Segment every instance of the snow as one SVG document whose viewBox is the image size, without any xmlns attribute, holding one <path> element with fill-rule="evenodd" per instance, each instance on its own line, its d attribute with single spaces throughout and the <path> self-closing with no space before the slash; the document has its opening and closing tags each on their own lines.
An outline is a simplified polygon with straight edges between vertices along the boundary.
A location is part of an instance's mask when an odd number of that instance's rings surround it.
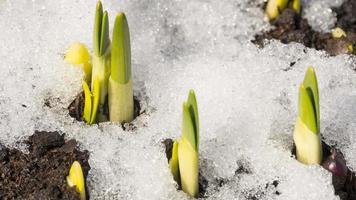
<svg viewBox="0 0 356 200">
<path fill-rule="evenodd" d="M 273 40 L 264 49 L 259 49 L 250 42 L 254 34 L 270 28 L 259 7 L 263 1 L 235 0 L 209 1 L 167 0 L 147 0 L 103 1 L 103 5 L 109 12 L 111 26 L 116 12 L 123 11 L 127 14 L 131 33 L 134 85 L 135 95 L 139 97 L 146 112 L 135 120 L 133 128 L 125 132 L 119 124 L 107 123 L 90 126 L 69 117 L 67 107 L 81 89 L 82 73 L 79 68 L 69 65 L 63 61 L 63 54 L 68 46 L 75 41 L 86 43 L 91 49 L 92 26 L 96 1 L 78 0 L 40 1 L 0 0 L 1 31 L 0 66 L 0 140 L 11 146 L 18 146 L 17 140 L 26 138 L 36 130 L 59 131 L 66 133 L 67 138 L 75 138 L 80 142 L 81 148 L 89 150 L 91 170 L 88 179 L 91 199 L 189 199 L 182 191 L 178 191 L 169 170 L 162 143 L 165 138 L 176 138 L 180 136 L 182 103 L 187 97 L 189 89 L 193 88 L 197 95 L 201 126 L 200 157 L 201 172 L 209 182 L 205 199 L 249 199 L 255 197 L 259 199 L 339 199 L 334 193 L 330 174 L 318 166 L 306 166 L 299 163 L 291 156 L 293 127 L 297 111 L 298 87 L 303 79 L 306 68 L 311 64 L 315 67 L 319 82 L 321 114 L 321 131 L 327 143 L 336 144 L 344 153 L 349 166 L 356 170 L 356 138 L 353 133 L 356 128 L 356 72 L 354 59 L 345 55 L 330 57 L 323 52 L 306 48 L 299 44 L 285 45 Z M 323 5 L 318 1 L 306 2 L 305 15 L 324 31 L 330 28 L 330 13 L 310 11 L 335 5 L 335 1 L 329 0 Z"/>
</svg>

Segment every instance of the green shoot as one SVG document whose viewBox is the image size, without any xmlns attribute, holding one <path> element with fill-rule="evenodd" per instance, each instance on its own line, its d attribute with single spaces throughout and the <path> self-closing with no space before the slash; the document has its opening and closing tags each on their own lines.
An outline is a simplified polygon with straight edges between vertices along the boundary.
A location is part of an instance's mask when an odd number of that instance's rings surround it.
<svg viewBox="0 0 356 200">
<path fill-rule="evenodd" d="M 119 13 L 116 17 L 114 27 L 112 41 L 111 64 L 111 74 L 109 79 L 108 88 L 109 105 L 110 121 L 118 122 L 122 123 L 127 122 L 132 122 L 134 115 L 134 110 L 132 82 L 131 71 L 131 58 L 130 37 L 128 24 L 124 13 Z"/>
<path fill-rule="evenodd" d="M 99 0 L 96 7 L 96 11 L 94 25 L 93 43 L 94 49 L 93 62 L 92 79 L 91 88 L 93 89 L 95 80 L 96 82 L 97 80 L 100 88 L 100 96 L 95 96 L 93 91 L 94 98 L 99 100 L 98 105 L 92 105 L 94 106 L 98 106 L 98 108 L 93 108 L 93 112 L 92 116 L 96 117 L 93 121 L 103 121 L 107 120 L 104 111 L 104 107 L 107 95 L 108 86 L 108 80 L 110 73 L 110 50 L 109 27 L 108 16 L 107 11 L 103 12 L 102 5 Z"/>
<path fill-rule="evenodd" d="M 300 87 L 299 92 L 298 115 L 295 127 L 293 136 L 296 147 L 297 159 L 301 162 L 305 164 L 320 164 L 322 157 L 322 150 L 320 134 L 320 127 L 319 94 L 317 81 L 315 73 L 313 68 L 309 67 L 307 71 L 303 82 Z"/>
</svg>

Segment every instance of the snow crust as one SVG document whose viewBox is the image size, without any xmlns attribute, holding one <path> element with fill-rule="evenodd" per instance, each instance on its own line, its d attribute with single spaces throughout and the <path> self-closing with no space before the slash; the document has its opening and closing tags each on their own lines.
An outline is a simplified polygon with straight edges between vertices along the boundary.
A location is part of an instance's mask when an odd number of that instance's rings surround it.
<svg viewBox="0 0 356 200">
<path fill-rule="evenodd" d="M 356 170 L 356 138 L 354 133 L 356 129 L 356 83 L 355 60 L 345 55 L 330 57 L 323 52 L 306 48 L 299 44 L 285 45 L 273 40 L 264 49 L 259 49 L 250 42 L 256 32 L 270 28 L 261 9 L 262 1 L 238 0 L 223 0 L 219 1 L 201 0 L 194 1 L 184 0 L 143 0 L 103 1 L 103 7 L 109 11 L 111 26 L 116 12 L 124 11 L 127 16 L 131 33 L 134 85 L 135 95 L 139 97 L 145 113 L 135 120 L 133 127 L 125 132 L 119 124 L 107 123 L 90 126 L 72 119 L 68 114 L 67 107 L 81 90 L 81 70 L 64 62 L 63 55 L 70 43 L 77 41 L 85 43 L 91 48 L 92 28 L 96 1 L 80 0 L 38 1 L 0 0 L 0 45 L 0 140 L 11 146 L 18 146 L 17 140 L 26 138 L 36 130 L 58 131 L 66 133 L 67 138 L 75 138 L 80 142 L 81 148 L 89 150 L 91 170 L 88 179 L 91 199 L 190 199 L 182 191 L 178 191 L 169 170 L 162 143 L 165 138 L 176 138 L 180 135 L 182 103 L 187 97 L 189 89 L 193 88 L 197 95 L 201 126 L 200 157 L 201 172 L 208 182 L 206 199 L 291 199 L 326 200 L 339 199 L 334 193 L 330 174 L 318 166 L 304 166 L 292 157 L 292 133 L 297 111 L 298 86 L 302 81 L 308 65 L 315 67 L 319 83 L 321 114 L 321 132 L 327 143 L 334 144 L 344 152 L 349 166 Z M 330 28 L 328 14 L 310 11 L 321 6 L 321 1 L 309 1 L 305 13 L 308 18 L 315 19 L 317 26 L 324 30 Z M 333 0 L 328 0 L 322 7 L 334 5 Z"/>
</svg>

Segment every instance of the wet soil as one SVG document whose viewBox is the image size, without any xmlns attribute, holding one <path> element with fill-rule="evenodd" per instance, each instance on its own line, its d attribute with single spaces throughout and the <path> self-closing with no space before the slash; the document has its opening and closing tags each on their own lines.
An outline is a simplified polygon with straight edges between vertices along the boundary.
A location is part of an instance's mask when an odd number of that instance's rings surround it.
<svg viewBox="0 0 356 200">
<path fill-rule="evenodd" d="M 336 26 L 340 27 L 344 30 L 349 32 L 353 32 L 356 33 L 356 0 L 345 0 L 341 6 L 336 8 L 331 9 L 336 13 L 337 19 L 337 21 Z"/>
<path fill-rule="evenodd" d="M 346 166 L 346 162 L 342 153 L 342 152 L 337 149 L 336 148 L 329 145 L 324 142 L 322 142 L 323 154 L 323 158 L 321 166 L 322 166 L 327 170 L 328 170 L 326 167 L 329 160 L 333 151 L 334 151 L 338 160 L 344 164 L 347 169 L 345 169 L 345 173 L 340 174 L 332 173 L 332 183 L 334 187 L 335 192 L 336 193 L 334 194 L 339 196 L 341 200 L 355 200 L 356 198 L 356 177 L 355 173 L 351 169 Z M 291 153 L 295 156 L 296 156 L 296 150 L 295 145 Z"/>
<path fill-rule="evenodd" d="M 66 179 L 71 165 L 74 161 L 78 161 L 82 165 L 84 176 L 86 177 L 90 168 L 88 163 L 89 155 L 88 151 L 79 151 L 76 140 L 71 140 L 65 141 L 64 136 L 56 132 L 43 132 L 37 131 L 24 142 L 28 146 L 28 153 L 25 153 L 20 150 L 6 147 L 0 143 L 0 199 L 4 199 L 53 200 L 61 199 L 76 200 L 80 199 L 79 195 L 74 188 L 67 187 Z"/>
<path fill-rule="evenodd" d="M 313 30 L 306 19 L 304 19 L 297 13 L 291 9 L 286 9 L 274 20 L 270 22 L 274 27 L 272 30 L 255 35 L 255 38 L 252 42 L 261 47 L 265 46 L 265 42 L 272 39 L 276 39 L 281 41 L 282 43 L 287 44 L 293 42 L 300 43 L 307 47 L 326 51 L 330 55 L 335 56 L 333 55 L 345 54 L 350 53 L 349 49 L 349 45 L 353 45 L 355 49 L 356 39 L 356 34 L 345 29 L 347 33 L 347 37 L 335 38 L 332 37 L 331 33 L 323 33 Z"/>
<path fill-rule="evenodd" d="M 82 93 L 79 93 L 70 105 L 68 106 L 69 114 L 71 117 L 79 121 L 83 121 L 84 99 L 84 92 L 80 92 Z M 134 118 L 138 117 L 142 113 L 139 100 L 134 96 Z M 109 119 L 109 115 L 108 104 L 107 101 L 104 107 L 108 109 L 103 110 L 105 114 L 107 119 Z M 125 128 L 125 126 L 122 127 Z"/>
</svg>

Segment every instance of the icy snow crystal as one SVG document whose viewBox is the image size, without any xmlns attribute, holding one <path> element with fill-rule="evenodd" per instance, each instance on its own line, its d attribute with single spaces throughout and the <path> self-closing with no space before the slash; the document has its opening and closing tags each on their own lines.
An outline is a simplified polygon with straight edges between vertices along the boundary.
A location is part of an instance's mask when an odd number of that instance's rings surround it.
<svg viewBox="0 0 356 200">
<path fill-rule="evenodd" d="M 67 106 L 81 90 L 81 70 L 64 62 L 63 54 L 71 42 L 80 41 L 92 47 L 91 39 L 96 1 L 78 0 L 38 1 L 0 0 L 0 42 L 0 80 L 0 140 L 8 145 L 16 145 L 16 141 L 30 135 L 36 130 L 58 130 L 79 141 L 82 148 L 89 150 L 91 170 L 88 179 L 91 199 L 189 199 L 182 191 L 178 191 L 171 175 L 161 142 L 166 138 L 178 138 L 180 134 L 182 105 L 191 87 L 196 91 L 201 123 L 200 160 L 201 172 L 208 182 L 205 199 L 295 199 L 324 200 L 339 199 L 334 194 L 330 173 L 318 166 L 306 166 L 299 163 L 291 156 L 293 127 L 297 111 L 298 87 L 309 64 L 314 66 L 319 80 L 320 94 L 321 131 L 327 143 L 337 145 L 345 154 L 348 165 L 356 169 L 356 138 L 354 134 L 356 127 L 356 73 L 353 69 L 355 65 L 350 57 L 343 55 L 331 58 L 322 52 L 306 48 L 299 44 L 284 45 L 274 40 L 263 49 L 259 49 L 250 42 L 254 34 L 269 27 L 261 8 L 263 1 L 238 0 L 205 1 L 176 0 L 172 1 L 162 0 L 105 0 L 102 5 L 109 11 L 111 30 L 115 14 L 120 11 L 126 12 L 131 32 L 132 56 L 135 95 L 139 97 L 146 112 L 134 121 L 134 128 L 124 132 L 120 125 L 111 123 L 90 126 L 72 119 L 68 114 Z M 313 20 L 313 14 L 321 14 L 306 8 L 306 15 Z M 323 30 L 329 28 L 328 24 L 318 24 Z"/>
</svg>

